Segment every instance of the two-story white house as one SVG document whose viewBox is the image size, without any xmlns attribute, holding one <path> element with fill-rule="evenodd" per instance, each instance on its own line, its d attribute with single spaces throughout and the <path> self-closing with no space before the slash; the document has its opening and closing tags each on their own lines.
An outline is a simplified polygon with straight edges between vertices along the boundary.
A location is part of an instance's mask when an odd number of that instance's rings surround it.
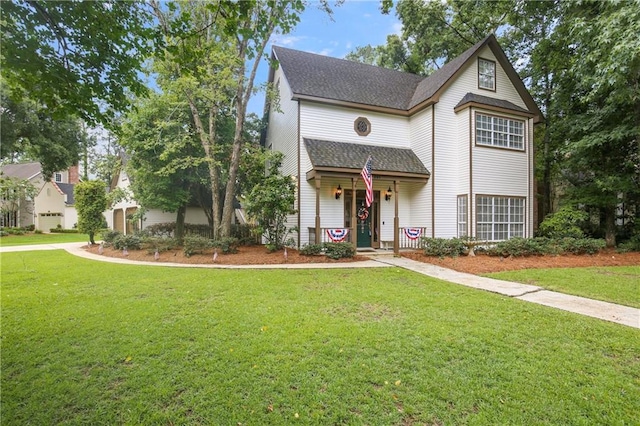
<svg viewBox="0 0 640 426">
<path fill-rule="evenodd" d="M 279 92 L 279 110 L 269 105 L 265 147 L 285 153 L 282 171 L 297 181 L 296 206 L 298 213 L 288 219 L 289 225 L 298 227 L 297 240 L 299 246 L 320 241 L 349 241 L 360 247 L 414 247 L 421 236 L 448 238 L 470 236 L 489 241 L 532 236 L 534 229 L 534 173 L 533 126 L 544 118 L 494 36 L 490 35 L 426 78 L 416 75 L 280 47 L 273 47 L 272 56 L 278 66 L 270 70 L 269 79 Z M 374 199 L 370 208 L 365 208 L 365 185 L 360 173 L 369 155 L 372 159 Z"/>
</svg>

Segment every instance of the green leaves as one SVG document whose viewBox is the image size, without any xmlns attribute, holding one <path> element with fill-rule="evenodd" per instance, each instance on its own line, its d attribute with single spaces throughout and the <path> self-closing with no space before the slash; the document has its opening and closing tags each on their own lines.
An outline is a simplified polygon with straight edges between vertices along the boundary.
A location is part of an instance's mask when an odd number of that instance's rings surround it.
<svg viewBox="0 0 640 426">
<path fill-rule="evenodd" d="M 103 227 L 105 221 L 103 213 L 108 207 L 104 183 L 100 181 L 84 181 L 77 184 L 74 189 L 75 208 L 78 214 L 78 232 L 89 234 L 91 243 L 94 244 L 94 234 Z"/>
<path fill-rule="evenodd" d="M 147 90 L 139 75 L 155 35 L 149 25 L 149 16 L 141 2 L 46 1 L 31 2 L 17 1 L 0 3 L 2 13 L 3 53 L 0 65 L 7 80 L 29 93 L 34 99 L 43 104 L 58 117 L 76 115 L 91 123 L 100 122 L 108 125 L 115 113 L 129 109 L 129 93 L 142 94 Z"/>
</svg>

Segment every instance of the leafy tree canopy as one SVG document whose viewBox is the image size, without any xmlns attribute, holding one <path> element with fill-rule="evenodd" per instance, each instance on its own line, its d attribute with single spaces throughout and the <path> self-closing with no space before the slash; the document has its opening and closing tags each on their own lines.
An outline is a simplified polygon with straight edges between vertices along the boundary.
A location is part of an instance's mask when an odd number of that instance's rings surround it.
<svg viewBox="0 0 640 426">
<path fill-rule="evenodd" d="M 78 215 L 78 228 L 79 232 L 88 234 L 90 239 L 90 244 L 95 244 L 94 235 L 104 226 L 105 220 L 103 214 L 108 206 L 105 187 L 103 183 L 99 181 L 84 181 L 75 185 L 74 192 L 75 205 Z"/>
<path fill-rule="evenodd" d="M 15 0 L 0 2 L 2 39 L 2 51 L 0 65 L 8 84 L 13 88 L 19 88 L 30 98 L 46 108 L 55 118 L 77 116 L 92 124 L 98 121 L 108 124 L 116 112 L 128 109 L 129 105 L 128 93 L 141 94 L 147 89 L 139 74 L 147 55 L 155 33 L 149 25 L 150 18 L 143 3 L 136 1 L 35 1 Z"/>
</svg>

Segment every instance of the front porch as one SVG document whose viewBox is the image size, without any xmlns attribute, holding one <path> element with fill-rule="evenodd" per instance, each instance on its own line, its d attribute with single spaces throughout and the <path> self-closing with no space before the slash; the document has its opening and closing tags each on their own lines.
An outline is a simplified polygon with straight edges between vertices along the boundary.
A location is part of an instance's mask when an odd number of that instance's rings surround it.
<svg viewBox="0 0 640 426">
<path fill-rule="evenodd" d="M 396 240 L 390 240 L 374 241 L 371 245 L 367 246 L 362 243 L 358 244 L 357 238 L 359 234 L 353 232 L 353 228 L 319 228 L 319 233 L 316 233 L 316 228 L 309 226 L 308 231 L 309 244 L 318 244 L 336 242 L 334 243 L 343 242 L 354 244 L 359 251 L 364 250 L 382 251 L 387 252 L 391 250 L 397 254 L 399 250 L 410 249 L 422 249 L 422 238 L 427 236 L 427 227 L 402 227 L 398 228 L 397 237 L 397 249 L 395 244 Z M 373 235 L 380 234 L 371 229 Z"/>
</svg>

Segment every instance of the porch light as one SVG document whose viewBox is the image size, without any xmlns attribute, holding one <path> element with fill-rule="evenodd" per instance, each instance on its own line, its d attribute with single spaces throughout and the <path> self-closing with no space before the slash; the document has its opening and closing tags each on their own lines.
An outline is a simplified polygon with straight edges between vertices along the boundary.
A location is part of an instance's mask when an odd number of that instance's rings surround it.
<svg viewBox="0 0 640 426">
<path fill-rule="evenodd" d="M 389 187 L 385 194 L 385 200 L 388 201 L 391 199 L 393 193 L 391 188 Z"/>
<path fill-rule="evenodd" d="M 342 194 L 342 189 L 340 185 L 339 184 L 335 191 L 335 198 L 336 200 L 340 199 L 340 198 Z"/>
</svg>

